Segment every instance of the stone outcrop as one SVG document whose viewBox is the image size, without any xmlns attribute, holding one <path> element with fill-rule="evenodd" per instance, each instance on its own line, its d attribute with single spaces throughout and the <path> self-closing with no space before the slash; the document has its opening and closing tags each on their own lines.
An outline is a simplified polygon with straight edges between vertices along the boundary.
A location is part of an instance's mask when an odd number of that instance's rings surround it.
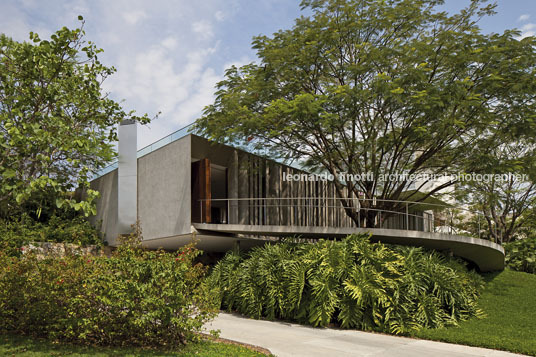
<svg viewBox="0 0 536 357">
<path fill-rule="evenodd" d="M 70 255 L 88 255 L 95 256 L 110 255 L 110 247 L 100 247 L 95 245 L 91 245 L 83 247 L 75 244 L 69 243 L 43 242 L 32 242 L 22 247 L 23 254 L 27 254 L 30 252 L 35 253 L 39 258 L 50 257 L 62 257 Z"/>
</svg>

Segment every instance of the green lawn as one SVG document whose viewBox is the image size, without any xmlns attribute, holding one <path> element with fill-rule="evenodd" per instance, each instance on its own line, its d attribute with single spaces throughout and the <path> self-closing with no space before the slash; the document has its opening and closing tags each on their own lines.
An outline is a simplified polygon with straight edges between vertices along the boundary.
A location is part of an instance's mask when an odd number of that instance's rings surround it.
<svg viewBox="0 0 536 357">
<path fill-rule="evenodd" d="M 207 341 L 195 344 L 190 344 L 178 351 L 161 351 L 137 348 L 88 347 L 63 344 L 56 344 L 45 340 L 28 338 L 9 335 L 0 335 L 0 355 L 25 356 L 123 356 L 203 356 L 207 357 L 228 356 L 237 356 L 241 357 L 258 356 L 265 356 L 262 354 L 243 347 L 229 344 L 208 342 Z"/>
<path fill-rule="evenodd" d="M 460 327 L 453 327 L 438 329 L 428 329 L 422 330 L 414 337 L 503 350 L 536 356 L 536 275 L 507 270 L 499 273 L 483 274 L 486 281 L 486 287 L 479 300 L 479 305 L 487 316 L 481 319 L 473 319 L 460 323 Z"/>
</svg>

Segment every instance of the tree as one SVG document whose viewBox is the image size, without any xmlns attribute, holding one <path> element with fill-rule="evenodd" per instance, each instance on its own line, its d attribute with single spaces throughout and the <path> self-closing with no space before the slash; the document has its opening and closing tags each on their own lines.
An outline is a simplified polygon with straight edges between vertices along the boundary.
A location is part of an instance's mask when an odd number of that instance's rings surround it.
<svg viewBox="0 0 536 357">
<path fill-rule="evenodd" d="M 231 143 L 249 143 L 270 150 L 270 154 L 288 160 L 298 160 L 312 171 L 326 171 L 334 175 L 337 194 L 348 215 L 357 223 L 359 216 L 355 198 L 360 198 L 361 217 L 365 217 L 365 209 L 372 207 L 397 210 L 399 204 L 377 200 L 375 207 L 372 198 L 422 200 L 454 184 L 455 180 L 449 180 L 417 198 L 408 194 L 417 174 L 454 174 L 466 168 L 471 159 L 470 149 L 490 136 L 491 124 L 498 121 L 521 121 L 534 127 L 534 122 L 526 122 L 527 117 L 534 119 L 535 39 L 531 37 L 518 41 L 519 32 L 510 30 L 500 34 L 482 34 L 477 25 L 478 18 L 494 14 L 494 6 L 485 4 L 485 0 L 472 0 L 468 7 L 453 15 L 436 10 L 443 0 L 303 0 L 302 6 L 313 11 L 311 16 L 297 19 L 292 29 L 279 31 L 272 36 L 258 36 L 252 41 L 260 62 L 227 69 L 225 80 L 218 83 L 215 102 L 206 108 L 196 127 L 199 132 L 217 141 Z M 356 182 L 338 179 L 340 173 L 373 177 Z M 366 210 L 367 226 L 373 226 L 377 211 Z"/>
<path fill-rule="evenodd" d="M 507 243 L 511 241 L 522 233 L 523 228 L 529 228 L 536 217 L 534 209 L 536 205 L 536 137 L 530 131 L 530 126 L 526 125 L 522 133 L 510 128 L 495 128 L 494 135 L 489 137 L 486 141 L 482 140 L 472 157 L 471 164 L 472 171 L 481 172 L 486 179 L 466 182 L 461 182 L 456 191 L 458 200 L 467 203 L 483 214 L 483 221 L 478 217 L 472 217 L 471 232 L 479 236 L 484 233 L 486 238 L 496 242 Z M 492 124 L 500 127 L 509 122 L 505 121 Z"/>
<path fill-rule="evenodd" d="M 50 40 L 41 40 L 37 34 L 30 32 L 30 42 L 17 42 L 4 35 L 0 35 L 0 170 L 0 218 L 10 217 L 18 213 L 22 204 L 40 208 L 43 200 L 53 200 L 58 207 L 71 207 L 88 215 L 94 212 L 93 200 L 99 193 L 89 189 L 88 182 L 93 172 L 110 161 L 115 156 L 112 143 L 116 138 L 116 124 L 125 119 L 133 119 L 145 124 L 150 120 L 146 115 L 139 117 L 132 112 L 126 112 L 102 90 L 102 82 L 116 70 L 112 67 L 106 67 L 97 59 L 101 50 L 93 42 L 84 40 L 83 20 L 80 16 L 81 27 L 73 30 L 64 27 L 51 36 Z M 86 198 L 80 202 L 74 201 L 72 191 L 77 188 L 86 188 Z"/>
</svg>

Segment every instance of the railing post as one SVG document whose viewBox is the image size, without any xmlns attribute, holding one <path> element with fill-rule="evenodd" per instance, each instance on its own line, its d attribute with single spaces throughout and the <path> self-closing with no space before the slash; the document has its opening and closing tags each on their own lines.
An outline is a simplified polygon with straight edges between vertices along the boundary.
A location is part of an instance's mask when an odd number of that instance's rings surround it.
<svg viewBox="0 0 536 357">
<path fill-rule="evenodd" d="M 281 213 L 280 200 L 278 199 L 276 199 L 277 205 L 277 211 L 278 221 L 278 225 L 281 225 Z"/>
<path fill-rule="evenodd" d="M 379 221 L 378 223 L 378 227 L 381 228 L 382 228 L 381 225 L 382 227 L 381 212 L 381 211 L 378 212 L 379 216 L 378 221 Z"/>
<path fill-rule="evenodd" d="M 422 222 L 423 226 L 422 230 L 425 231 L 426 224 L 425 221 L 425 212 L 421 213 L 423 214 L 422 217 Z"/>
<path fill-rule="evenodd" d="M 480 231 L 481 232 L 480 216 L 480 213 L 478 213 L 478 237 L 479 239 L 481 235 Z"/>
<path fill-rule="evenodd" d="M 409 230 L 409 209 L 407 201 L 406 204 L 406 230 Z"/>
<path fill-rule="evenodd" d="M 453 216 L 452 209 L 449 210 L 450 216 L 450 220 L 449 231 L 452 236 L 453 230 L 453 226 L 452 228 L 453 220 Z"/>
</svg>

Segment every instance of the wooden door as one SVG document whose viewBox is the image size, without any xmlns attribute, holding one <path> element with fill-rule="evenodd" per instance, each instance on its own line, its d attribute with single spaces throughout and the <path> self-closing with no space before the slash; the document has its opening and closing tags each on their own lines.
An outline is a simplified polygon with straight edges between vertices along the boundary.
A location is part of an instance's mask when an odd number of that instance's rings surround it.
<svg viewBox="0 0 536 357">
<path fill-rule="evenodd" d="M 207 157 L 201 160 L 193 163 L 192 164 L 192 222 L 199 223 L 211 223 L 211 176 L 210 161 Z"/>
</svg>

